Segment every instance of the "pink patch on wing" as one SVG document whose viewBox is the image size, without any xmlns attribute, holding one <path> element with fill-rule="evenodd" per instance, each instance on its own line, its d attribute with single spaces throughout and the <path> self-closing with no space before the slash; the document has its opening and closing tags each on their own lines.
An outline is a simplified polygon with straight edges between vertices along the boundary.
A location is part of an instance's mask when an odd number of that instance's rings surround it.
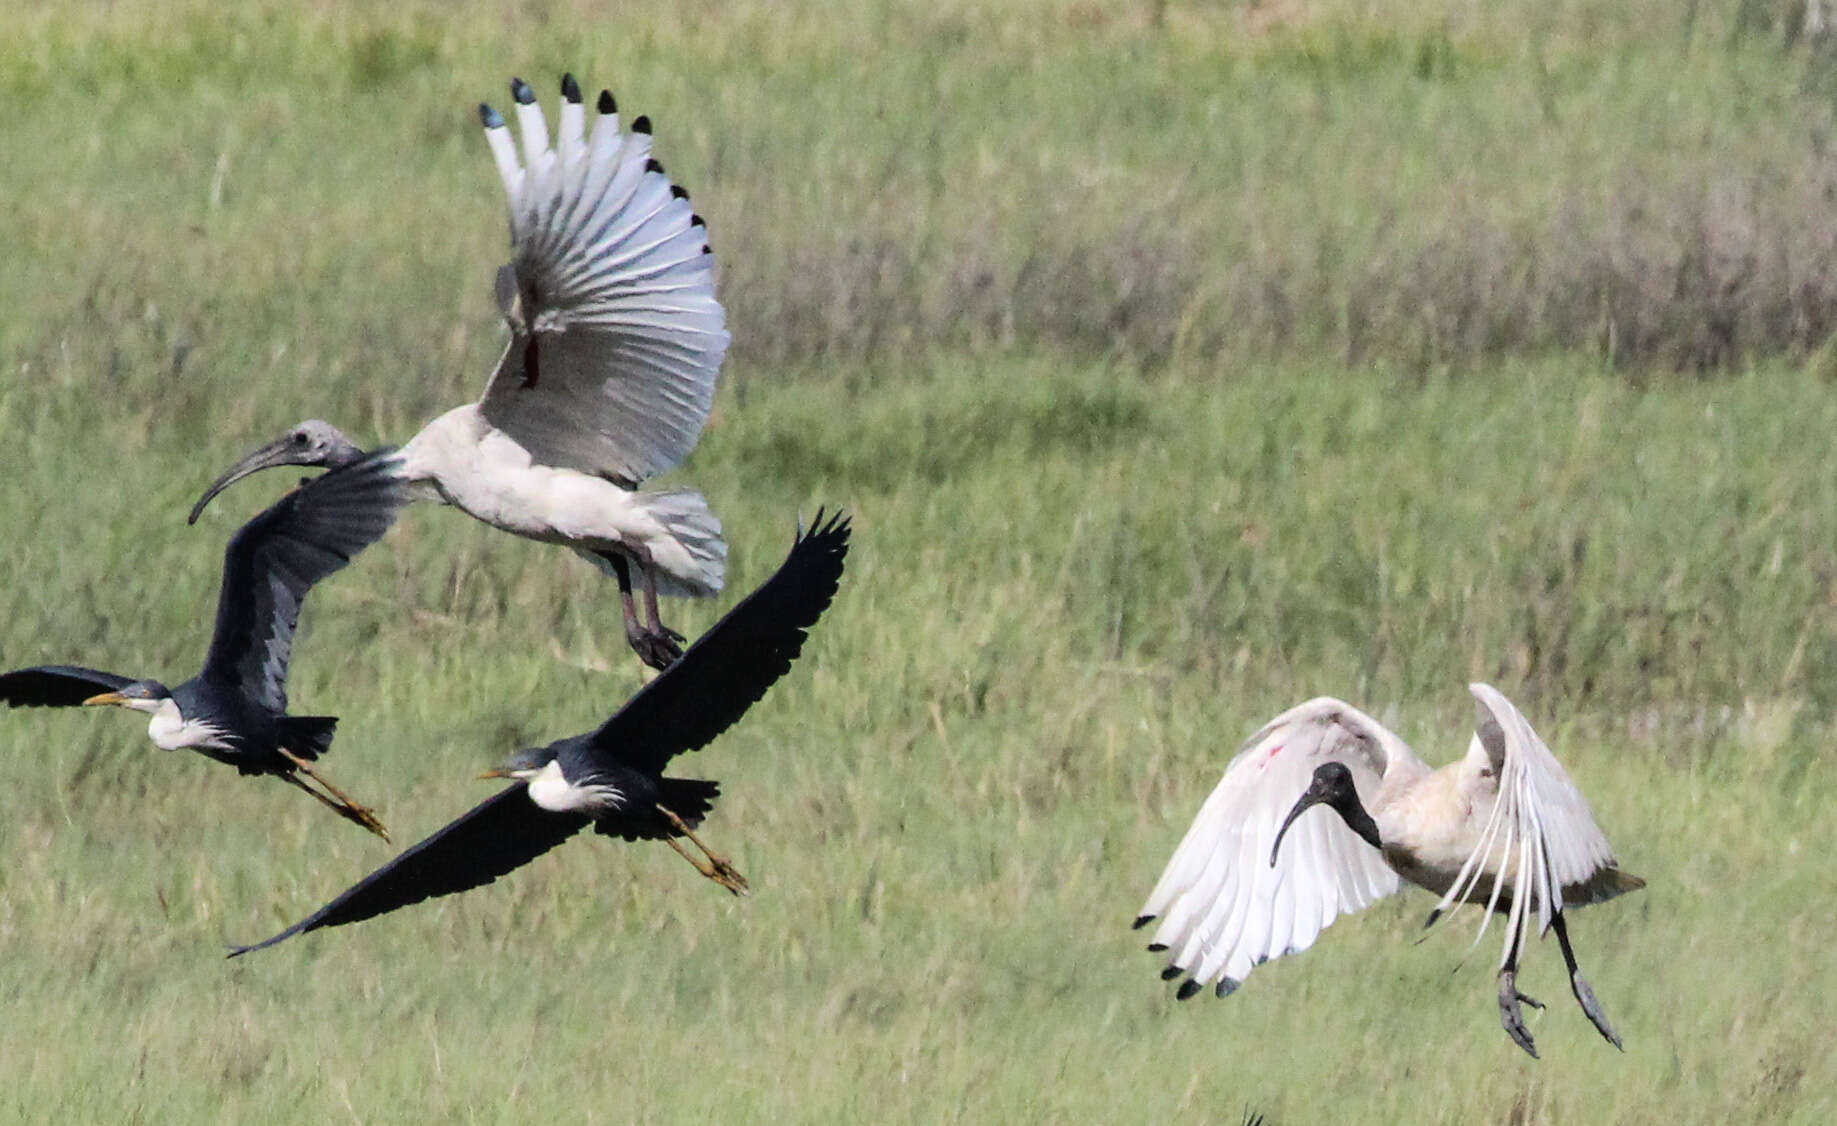
<svg viewBox="0 0 1837 1126">
<path fill-rule="evenodd" d="M 1269 762 L 1273 760 L 1282 749 L 1284 745 L 1278 744 L 1269 751 L 1265 758 L 1264 762 L 1260 764 L 1260 768 L 1266 768 Z"/>
</svg>

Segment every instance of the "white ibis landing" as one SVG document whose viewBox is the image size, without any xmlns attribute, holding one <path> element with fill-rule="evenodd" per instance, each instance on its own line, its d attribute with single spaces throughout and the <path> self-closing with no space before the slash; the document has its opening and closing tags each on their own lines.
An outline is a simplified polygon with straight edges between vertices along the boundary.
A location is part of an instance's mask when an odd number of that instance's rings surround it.
<svg viewBox="0 0 1837 1126">
<path fill-rule="evenodd" d="M 1644 881 L 1622 870 L 1580 791 L 1514 705 L 1491 686 L 1474 684 L 1481 718 L 1466 756 L 1432 772 L 1401 739 L 1370 717 L 1340 700 L 1319 697 L 1280 715 L 1255 734 L 1229 764 L 1139 913 L 1137 928 L 1159 919 L 1149 950 L 1170 954 L 1163 978 L 1186 977 L 1177 994 L 1184 1000 L 1212 983 L 1221 997 L 1231 992 L 1264 960 L 1305 950 L 1338 915 L 1359 910 L 1410 882 L 1442 896 L 1429 918 L 1431 925 L 1454 903 L 1474 903 L 1505 916 L 1505 942 L 1498 975 L 1501 1022 L 1513 1041 L 1535 1057 L 1535 1044 L 1523 1021 L 1521 1002 L 1541 1006 L 1515 988 L 1519 961 L 1530 932 L 1556 931 L 1577 1002 L 1605 1039 L 1622 1046 L 1577 964 L 1565 924 L 1565 912 L 1644 887 Z M 1307 812 L 1323 804 L 1333 813 Z"/>
</svg>

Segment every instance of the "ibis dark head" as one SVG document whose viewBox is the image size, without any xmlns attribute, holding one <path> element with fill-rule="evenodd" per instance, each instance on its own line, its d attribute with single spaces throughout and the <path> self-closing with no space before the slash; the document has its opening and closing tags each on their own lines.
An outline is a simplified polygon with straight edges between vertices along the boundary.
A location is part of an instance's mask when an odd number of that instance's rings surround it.
<svg viewBox="0 0 1837 1126">
<path fill-rule="evenodd" d="M 1270 867 L 1274 868 L 1281 843 L 1291 825 L 1308 809 L 1315 805 L 1326 805 L 1338 812 L 1347 825 L 1374 847 L 1381 848 L 1376 826 L 1360 801 L 1351 771 L 1341 762 L 1329 760 L 1316 768 L 1309 786 L 1283 821 L 1271 850 Z"/>
<path fill-rule="evenodd" d="M 172 692 L 158 681 L 148 679 L 131 682 L 118 690 L 101 693 L 83 700 L 82 704 L 86 706 L 114 705 L 144 711 L 154 710 L 163 702 L 172 698 Z"/>
<path fill-rule="evenodd" d="M 321 420 L 308 420 L 299 423 L 278 439 L 245 456 L 215 481 L 197 501 L 188 518 L 188 523 L 194 523 L 211 500 L 236 481 L 264 469 L 280 466 L 302 466 L 334 469 L 355 463 L 365 457 L 365 452 L 334 426 Z"/>
<path fill-rule="evenodd" d="M 479 778 L 516 778 L 526 781 L 549 764 L 557 756 L 553 746 L 540 748 L 525 748 L 514 753 L 504 765 L 481 773 Z"/>
</svg>

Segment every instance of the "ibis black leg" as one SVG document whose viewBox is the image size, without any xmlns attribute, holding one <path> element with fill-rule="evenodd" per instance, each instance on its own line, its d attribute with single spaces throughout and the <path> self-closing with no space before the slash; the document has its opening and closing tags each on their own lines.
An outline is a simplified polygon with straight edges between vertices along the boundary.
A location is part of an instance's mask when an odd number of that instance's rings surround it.
<svg viewBox="0 0 1837 1126">
<path fill-rule="evenodd" d="M 650 618 L 651 633 L 679 647 L 676 655 L 680 655 L 680 646 L 685 640 L 683 635 L 662 623 L 660 614 L 654 569 L 647 565 L 644 570 L 646 608 Z"/>
<path fill-rule="evenodd" d="M 1502 1025 L 1509 1037 L 1520 1047 L 1534 1058 L 1538 1058 L 1533 1039 L 1524 1022 L 1521 1003 L 1543 1010 L 1544 1004 L 1518 991 L 1515 983 L 1522 933 L 1514 935 L 1505 963 L 1498 976 L 1499 990 L 1499 1003 Z"/>
<path fill-rule="evenodd" d="M 646 665 L 659 671 L 667 669 L 681 653 L 682 636 L 661 624 L 654 576 L 647 560 L 637 560 L 644 589 L 645 606 L 650 622 L 644 622 L 638 613 L 631 574 L 633 562 L 617 551 L 599 552 L 612 568 L 621 593 L 624 627 L 629 645 Z"/>
<path fill-rule="evenodd" d="M 649 617 L 648 636 L 655 657 L 660 659 L 661 663 L 645 655 L 646 662 L 661 671 L 681 656 L 683 636 L 665 626 L 661 619 L 656 583 L 655 564 L 647 552 L 637 558 L 644 593 L 645 609 Z"/>
<path fill-rule="evenodd" d="M 623 555 L 616 552 L 604 551 L 598 553 L 611 567 L 620 592 L 624 628 L 629 645 L 642 656 L 645 631 L 638 616 L 630 574 L 630 565 Z"/>
<path fill-rule="evenodd" d="M 677 814 L 660 804 L 655 807 L 660 815 L 678 832 L 689 839 L 706 856 L 705 860 L 692 854 L 673 838 L 665 835 L 664 840 L 706 877 L 720 884 L 734 894 L 743 896 L 750 894 L 749 884 L 726 858 L 712 851 Z"/>
<path fill-rule="evenodd" d="M 1564 918 L 1560 912 L 1554 916 L 1553 925 L 1567 966 L 1573 993 L 1585 1013 L 1604 1038 L 1618 1049 L 1625 1051 L 1620 1036 L 1613 1030 L 1598 1002 L 1588 982 L 1582 977 L 1567 933 Z"/>
</svg>

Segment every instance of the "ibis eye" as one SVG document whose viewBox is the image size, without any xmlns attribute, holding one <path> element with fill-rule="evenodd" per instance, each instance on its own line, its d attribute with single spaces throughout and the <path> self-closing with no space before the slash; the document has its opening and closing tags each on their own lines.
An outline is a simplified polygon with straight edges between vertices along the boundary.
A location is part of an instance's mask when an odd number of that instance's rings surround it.
<svg viewBox="0 0 1837 1126">
<path fill-rule="evenodd" d="M 309 440 L 307 435 L 303 432 L 295 432 L 292 436 L 292 443 L 296 446 L 305 446 Z"/>
</svg>

